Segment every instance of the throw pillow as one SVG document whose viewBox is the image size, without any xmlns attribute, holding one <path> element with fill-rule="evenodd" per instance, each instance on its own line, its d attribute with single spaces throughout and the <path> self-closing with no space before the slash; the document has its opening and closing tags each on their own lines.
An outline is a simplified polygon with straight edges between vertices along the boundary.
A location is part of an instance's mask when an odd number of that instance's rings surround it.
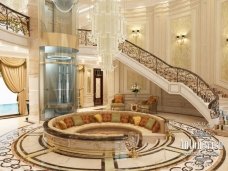
<svg viewBox="0 0 228 171">
<path fill-rule="evenodd" d="M 77 115 L 75 116 L 74 114 L 73 119 L 73 121 L 75 126 L 79 126 L 84 124 L 82 119 L 81 116 Z"/>
<path fill-rule="evenodd" d="M 81 117 L 83 121 L 84 124 L 88 124 L 92 122 L 91 121 L 90 117 L 91 119 L 90 115 L 81 115 Z"/>
<path fill-rule="evenodd" d="M 138 126 L 141 120 L 141 116 L 133 116 L 132 119 L 133 117 L 134 125 L 137 125 Z"/>
<path fill-rule="evenodd" d="M 145 126 L 147 123 L 149 119 L 149 117 L 147 116 L 143 116 L 142 115 L 141 120 L 139 124 L 139 126 L 144 127 L 145 127 Z"/>
<path fill-rule="evenodd" d="M 74 124 L 72 117 L 68 117 L 64 118 L 64 121 L 68 129 L 69 128 L 71 127 L 75 125 Z"/>
<path fill-rule="evenodd" d="M 121 95 L 116 95 L 114 98 L 114 102 L 117 103 L 123 103 L 123 96 Z"/>
<path fill-rule="evenodd" d="M 53 125 L 55 128 L 60 129 L 61 129 L 57 120 Z"/>
<path fill-rule="evenodd" d="M 148 97 L 150 98 L 148 99 L 146 104 L 148 105 L 156 103 L 157 100 L 156 97 L 150 96 L 152 97 Z"/>
<path fill-rule="evenodd" d="M 146 123 L 145 127 L 150 130 L 152 129 L 154 125 L 156 120 L 153 118 L 149 118 L 148 122 Z"/>
<path fill-rule="evenodd" d="M 120 113 L 117 113 L 113 112 L 112 115 L 112 122 L 114 122 L 119 123 L 120 121 Z"/>
<path fill-rule="evenodd" d="M 102 118 L 101 114 L 95 114 L 94 117 L 95 118 L 97 122 L 102 122 Z"/>
<path fill-rule="evenodd" d="M 112 114 L 110 113 L 103 113 L 102 116 L 102 121 L 105 122 L 111 122 L 112 118 Z"/>
<path fill-rule="evenodd" d="M 64 121 L 62 120 L 60 120 L 56 122 L 56 127 L 58 127 L 62 130 L 67 129 L 67 127 Z"/>
<path fill-rule="evenodd" d="M 157 121 L 156 121 L 152 129 L 153 134 L 154 133 L 157 133 L 160 129 L 160 123 Z"/>
<path fill-rule="evenodd" d="M 122 123 L 128 123 L 129 121 L 130 116 L 125 114 L 121 114 L 120 121 Z"/>
</svg>

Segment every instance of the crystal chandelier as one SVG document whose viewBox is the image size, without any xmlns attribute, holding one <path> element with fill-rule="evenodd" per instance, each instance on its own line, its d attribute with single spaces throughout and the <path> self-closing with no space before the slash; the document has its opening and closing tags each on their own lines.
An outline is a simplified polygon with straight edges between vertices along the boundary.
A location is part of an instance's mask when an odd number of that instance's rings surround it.
<svg viewBox="0 0 228 171">
<path fill-rule="evenodd" d="M 72 9 L 74 4 L 77 4 L 78 0 L 52 0 L 55 5 L 57 9 L 63 13 L 67 13 L 68 12 Z"/>
<path fill-rule="evenodd" d="M 97 0 L 95 4 L 93 13 L 92 18 L 92 26 L 91 41 L 97 44 L 98 57 L 101 59 L 102 69 L 107 71 L 111 71 L 114 69 L 113 64 L 113 59 L 116 54 L 119 53 L 118 47 L 120 42 L 121 43 L 125 40 L 125 36 L 124 31 L 125 33 L 124 24 L 124 18 L 121 11 L 121 4 L 120 0 Z"/>
</svg>

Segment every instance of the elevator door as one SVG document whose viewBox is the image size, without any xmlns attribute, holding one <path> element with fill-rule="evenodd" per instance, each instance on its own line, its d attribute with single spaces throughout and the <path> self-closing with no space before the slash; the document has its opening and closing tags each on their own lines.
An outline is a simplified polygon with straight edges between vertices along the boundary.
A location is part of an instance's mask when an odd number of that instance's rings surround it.
<svg viewBox="0 0 228 171">
<path fill-rule="evenodd" d="M 99 69 L 95 68 L 94 71 L 94 106 L 101 105 L 103 105 L 103 71 L 100 70 L 102 69 Z"/>
</svg>

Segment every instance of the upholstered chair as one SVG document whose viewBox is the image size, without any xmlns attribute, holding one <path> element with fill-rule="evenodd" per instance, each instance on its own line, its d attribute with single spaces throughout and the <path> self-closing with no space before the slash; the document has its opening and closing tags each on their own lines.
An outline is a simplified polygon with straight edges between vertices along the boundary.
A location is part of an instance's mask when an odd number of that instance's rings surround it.
<svg viewBox="0 0 228 171">
<path fill-rule="evenodd" d="M 146 100 L 141 102 L 141 103 L 138 107 L 140 112 L 149 113 L 157 113 L 157 112 L 158 96 L 151 96 Z"/>
<path fill-rule="evenodd" d="M 124 111 L 125 109 L 125 105 L 124 101 L 125 99 L 123 94 L 116 94 L 115 96 L 114 94 L 114 99 L 112 101 L 111 106 L 111 110 L 113 110 Z"/>
</svg>

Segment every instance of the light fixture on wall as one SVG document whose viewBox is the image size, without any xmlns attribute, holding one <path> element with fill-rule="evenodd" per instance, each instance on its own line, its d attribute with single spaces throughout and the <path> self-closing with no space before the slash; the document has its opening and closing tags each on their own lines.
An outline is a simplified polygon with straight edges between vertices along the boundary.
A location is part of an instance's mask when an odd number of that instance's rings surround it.
<svg viewBox="0 0 228 171">
<path fill-rule="evenodd" d="M 140 32 L 140 30 L 138 29 L 136 30 L 132 30 L 132 34 L 136 35 L 137 36 Z"/>
<path fill-rule="evenodd" d="M 228 43 L 228 38 L 226 38 L 226 42 Z"/>
<path fill-rule="evenodd" d="M 182 34 L 183 35 L 178 35 L 176 36 L 176 40 L 179 45 L 183 45 L 184 43 L 184 39 L 185 41 L 186 36 Z"/>
</svg>

